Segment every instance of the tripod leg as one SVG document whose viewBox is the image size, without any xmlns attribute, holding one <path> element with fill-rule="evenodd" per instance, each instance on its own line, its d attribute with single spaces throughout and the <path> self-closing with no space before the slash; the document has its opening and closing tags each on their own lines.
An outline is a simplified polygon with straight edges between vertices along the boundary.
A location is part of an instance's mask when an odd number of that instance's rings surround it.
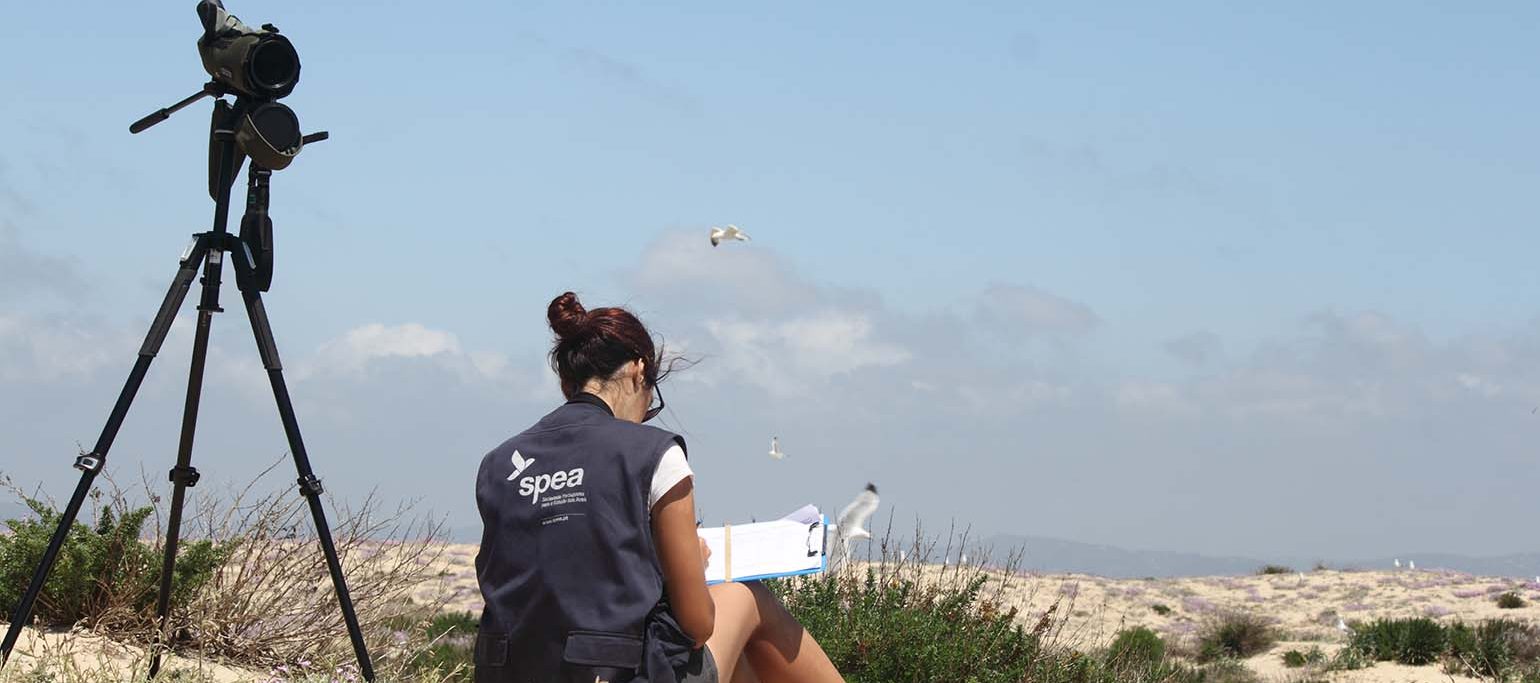
<svg viewBox="0 0 1540 683">
<path fill-rule="evenodd" d="M 58 526 L 26 590 L 11 615 L 8 630 L 0 646 L 0 668 L 7 661 L 23 627 L 30 621 L 33 606 L 57 558 L 58 553 L 97 475 L 104 466 L 105 459 L 149 367 L 162 344 L 209 247 L 201 235 L 183 260 L 141 347 L 136 362 L 92 451 L 76 458 L 75 467 L 82 470 L 82 476 L 62 515 Z"/>
<path fill-rule="evenodd" d="M 160 669 L 162 652 L 167 647 L 170 603 L 173 587 L 174 570 L 185 498 L 185 489 L 196 485 L 200 474 L 190 465 L 201 395 L 206 357 L 213 314 L 220 311 L 218 299 L 223 261 L 223 251 L 214 250 L 207 253 L 204 268 L 202 296 L 199 307 L 176 464 L 170 472 L 170 480 L 174 485 L 168 520 L 156 612 L 157 636 L 152 646 L 148 677 L 153 679 Z"/>
<path fill-rule="evenodd" d="M 267 370 L 280 416 L 297 470 L 299 488 L 308 503 L 361 674 L 366 681 L 374 681 L 374 673 L 321 502 L 322 485 L 312 471 L 282 372 L 282 367 L 270 325 L 259 291 L 253 289 L 242 294 L 262 361 Z M 238 257 L 236 263 L 237 270 L 242 268 L 243 261 Z"/>
</svg>

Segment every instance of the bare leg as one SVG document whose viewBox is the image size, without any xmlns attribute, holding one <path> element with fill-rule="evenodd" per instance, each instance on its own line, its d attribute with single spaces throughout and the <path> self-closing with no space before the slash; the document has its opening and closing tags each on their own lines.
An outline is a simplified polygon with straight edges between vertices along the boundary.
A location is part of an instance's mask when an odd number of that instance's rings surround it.
<svg viewBox="0 0 1540 683">
<path fill-rule="evenodd" d="M 761 683 L 752 666 L 746 654 L 740 656 L 736 665 L 732 672 L 732 676 L 727 683 Z"/>
<path fill-rule="evenodd" d="M 720 678 L 731 683 L 753 683 L 757 680 L 766 683 L 844 683 L 842 677 L 816 642 L 785 609 L 768 590 L 756 582 L 719 584 L 709 588 L 716 607 L 715 628 L 708 644 L 717 663 Z M 738 677 L 745 659 L 751 665 L 753 678 Z"/>
</svg>

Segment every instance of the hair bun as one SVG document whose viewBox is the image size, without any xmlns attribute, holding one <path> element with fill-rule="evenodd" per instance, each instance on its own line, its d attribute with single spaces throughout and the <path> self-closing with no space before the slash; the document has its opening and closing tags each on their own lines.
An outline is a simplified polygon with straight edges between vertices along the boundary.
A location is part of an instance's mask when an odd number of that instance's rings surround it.
<svg viewBox="0 0 1540 683">
<path fill-rule="evenodd" d="M 568 291 L 553 299 L 548 308 L 548 319 L 550 327 L 560 337 L 564 339 L 573 338 L 582 334 L 588 320 L 588 312 L 579 301 L 575 293 Z"/>
</svg>

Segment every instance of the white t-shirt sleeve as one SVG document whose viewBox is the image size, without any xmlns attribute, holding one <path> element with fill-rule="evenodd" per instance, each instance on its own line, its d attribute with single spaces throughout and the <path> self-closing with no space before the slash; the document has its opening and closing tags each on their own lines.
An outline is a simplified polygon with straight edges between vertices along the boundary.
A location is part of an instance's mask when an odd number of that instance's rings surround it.
<svg viewBox="0 0 1540 683">
<path fill-rule="evenodd" d="M 647 507 L 649 514 L 658 501 L 676 485 L 684 479 L 693 475 L 682 448 L 676 443 L 664 453 L 656 469 L 652 479 L 648 496 Z"/>
</svg>

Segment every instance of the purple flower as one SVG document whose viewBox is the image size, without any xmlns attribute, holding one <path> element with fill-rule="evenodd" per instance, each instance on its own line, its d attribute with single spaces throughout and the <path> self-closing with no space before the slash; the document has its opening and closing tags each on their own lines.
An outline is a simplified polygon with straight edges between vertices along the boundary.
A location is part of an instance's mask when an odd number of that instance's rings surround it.
<svg viewBox="0 0 1540 683">
<path fill-rule="evenodd" d="M 1429 605 L 1424 608 L 1424 615 L 1430 618 L 1437 618 L 1446 616 L 1452 613 L 1453 611 L 1441 605 Z"/>
<path fill-rule="evenodd" d="M 1461 590 L 1452 592 L 1454 597 L 1464 599 L 1480 597 L 1486 594 L 1480 590 Z"/>
<path fill-rule="evenodd" d="M 1197 625 L 1191 622 L 1177 622 L 1170 625 L 1166 630 L 1177 634 L 1184 635 L 1192 633 L 1196 631 Z"/>
<path fill-rule="evenodd" d="M 1202 598 L 1194 596 L 1190 596 L 1182 599 L 1182 607 L 1184 611 L 1195 613 L 1201 613 L 1213 611 L 1215 608 L 1214 604 Z"/>
</svg>

